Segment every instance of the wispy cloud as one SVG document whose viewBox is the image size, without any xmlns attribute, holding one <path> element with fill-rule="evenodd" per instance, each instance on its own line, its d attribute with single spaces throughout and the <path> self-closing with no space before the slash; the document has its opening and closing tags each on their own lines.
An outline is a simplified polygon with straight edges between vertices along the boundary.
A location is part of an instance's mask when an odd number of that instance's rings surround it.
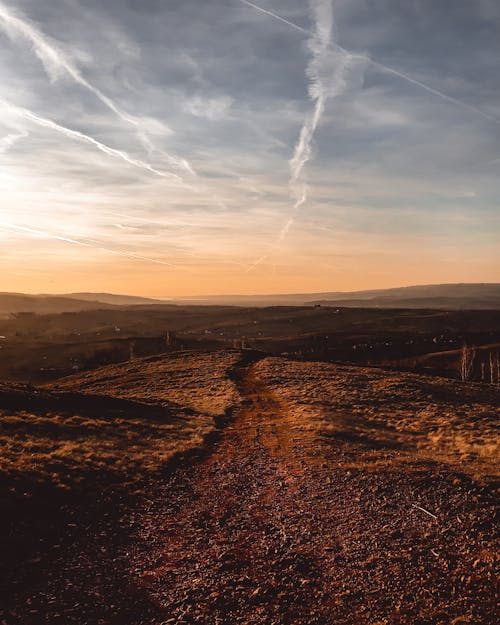
<svg viewBox="0 0 500 625">
<path fill-rule="evenodd" d="M 313 107 L 306 117 L 303 124 L 290 163 L 290 174 L 289 183 L 291 195 L 294 202 L 292 211 L 283 227 L 279 230 L 276 241 L 271 247 L 275 250 L 286 237 L 293 226 L 301 207 L 306 204 L 308 197 L 308 187 L 306 182 L 302 180 L 304 167 L 312 157 L 312 146 L 315 133 L 321 121 L 328 100 L 342 93 L 346 86 L 346 73 L 349 69 L 352 56 L 340 47 L 332 46 L 333 30 L 334 25 L 332 0 L 309 0 L 313 28 L 309 31 L 298 28 L 309 35 L 308 46 L 311 56 L 306 69 L 309 85 L 308 91 Z M 251 271 L 267 258 L 266 254 L 249 267 L 247 271 Z M 269 11 L 264 12 L 293 26 L 294 24 Z M 260 8 L 243 0 L 255 8 Z"/>
<path fill-rule="evenodd" d="M 177 266 L 171 263 L 161 260 L 143 256 L 131 252 L 113 249 L 91 242 L 85 240 L 77 239 L 44 230 L 29 227 L 0 220 L 0 228 L 21 234 L 55 240 L 83 247 L 90 248 L 126 258 L 158 264 L 173 267 Z"/>
<path fill-rule="evenodd" d="M 12 41 L 20 36 L 30 42 L 36 55 L 38 56 L 51 80 L 55 81 L 65 74 L 71 77 L 77 84 L 91 92 L 96 98 L 123 121 L 132 125 L 136 128 L 139 138 L 150 153 L 157 151 L 163 156 L 171 167 L 187 172 L 194 175 L 194 171 L 187 160 L 167 153 L 162 150 L 157 150 L 148 135 L 152 132 L 172 133 L 171 129 L 160 121 L 136 117 L 124 111 L 115 101 L 86 79 L 63 51 L 48 36 L 43 33 L 25 18 L 17 14 L 0 1 L 0 27 Z"/>
<path fill-rule="evenodd" d="M 290 164 L 290 185 L 293 197 L 295 201 L 294 210 L 298 210 L 307 200 L 307 184 L 299 184 L 304 167 L 311 158 L 314 135 L 321 121 L 328 100 L 342 93 L 346 85 L 345 75 L 352 56 L 343 50 L 332 46 L 333 30 L 333 9 L 331 0 L 310 0 L 310 7 L 314 26 L 310 34 L 308 45 L 311 55 L 306 71 L 309 82 L 309 96 L 314 105 L 312 110 L 305 119 Z"/>
<path fill-rule="evenodd" d="M 46 118 L 37 115 L 31 111 L 25 108 L 13 105 L 0 98 L 0 103 L 9 113 L 31 122 L 39 126 L 52 130 L 69 138 L 92 145 L 100 151 L 110 156 L 121 159 L 130 165 L 149 172 L 157 176 L 181 183 L 183 179 L 176 174 L 159 170 L 155 168 L 148 163 L 130 156 L 127 152 L 113 148 L 101 142 L 90 136 L 75 130 L 70 129 Z"/>
<path fill-rule="evenodd" d="M 339 45 L 333 40 L 334 26 L 332 0 L 308 0 L 313 24 L 312 29 L 308 30 L 274 12 L 246 0 L 239 0 L 244 4 L 308 36 L 308 45 L 311 55 L 306 71 L 309 81 L 309 96 L 314 106 L 303 123 L 290 165 L 290 190 L 294 203 L 292 211 L 286 222 L 278 233 L 277 242 L 270 246 L 275 250 L 287 236 L 294 224 L 301 207 L 308 201 L 308 184 L 303 179 L 303 169 L 312 157 L 314 136 L 323 116 L 328 100 L 341 94 L 346 86 L 346 78 L 349 71 L 356 63 L 369 63 L 374 67 L 384 72 L 397 77 L 454 105 L 495 123 L 500 123 L 500 120 L 476 107 L 446 94 L 405 73 L 377 61 L 365 54 L 351 52 Z M 248 271 L 253 270 L 267 255 L 251 265 Z"/>
<path fill-rule="evenodd" d="M 418 3 L 418 9 L 395 2 L 368 3 L 364 0 L 333 0 L 333 17 L 327 0 L 225 0 L 139 3 L 122 0 L 80 2 L 75 0 L 0 0 L 0 99 L 0 192 L 0 220 L 38 233 L 0 227 L 0 288 L 67 290 L 75 280 L 80 290 L 132 289 L 162 295 L 195 292 L 252 292 L 366 287 L 366 282 L 395 281 L 406 271 L 404 281 L 426 280 L 422 256 L 446 257 L 447 249 L 488 250 L 490 266 L 475 270 L 474 279 L 489 280 L 498 264 L 498 163 L 498 133 L 500 79 L 495 64 L 500 45 L 492 22 L 466 0 L 459 0 L 452 19 L 446 20 L 441 3 Z M 440 280 L 464 279 L 455 261 Z M 178 269 L 147 263 L 132 255 L 178 264 Z M 67 256 L 76 271 L 64 271 L 57 263 Z M 187 158 L 187 167 L 161 156 L 161 148 L 176 159 Z M 342 274 L 333 275 L 331 268 L 343 254 Z M 392 257 L 389 270 L 378 257 Z M 49 273 L 54 285 L 40 282 Z M 416 241 L 410 249 L 401 241 Z"/>
</svg>

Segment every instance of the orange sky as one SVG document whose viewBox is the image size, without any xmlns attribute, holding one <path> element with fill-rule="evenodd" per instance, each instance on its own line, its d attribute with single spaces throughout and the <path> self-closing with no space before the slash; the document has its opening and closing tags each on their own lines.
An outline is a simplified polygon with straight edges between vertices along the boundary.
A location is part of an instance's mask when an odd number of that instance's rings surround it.
<svg viewBox="0 0 500 625">
<path fill-rule="evenodd" d="M 123 293 L 146 296 L 163 297 L 234 293 L 249 294 L 334 291 L 346 291 L 418 284 L 464 282 L 499 282 L 498 264 L 492 264 L 490 253 L 465 260 L 460 249 L 447 251 L 446 258 L 442 250 L 422 249 L 418 241 L 407 240 L 405 245 L 393 243 L 382 251 L 359 253 L 346 249 L 344 254 L 328 255 L 328 250 L 321 250 L 321 241 L 317 241 L 316 252 L 306 251 L 303 258 L 289 250 L 281 255 L 276 252 L 252 268 L 250 258 L 202 259 L 181 257 L 179 266 L 168 266 L 148 261 L 114 256 L 104 251 L 77 247 L 69 243 L 34 238 L 31 242 L 30 253 L 26 251 L 24 238 L 18 253 L 3 257 L 0 266 L 0 291 L 36 293 L 57 293 L 85 291 Z M 14 246 L 20 242 L 16 235 L 11 242 Z"/>
</svg>

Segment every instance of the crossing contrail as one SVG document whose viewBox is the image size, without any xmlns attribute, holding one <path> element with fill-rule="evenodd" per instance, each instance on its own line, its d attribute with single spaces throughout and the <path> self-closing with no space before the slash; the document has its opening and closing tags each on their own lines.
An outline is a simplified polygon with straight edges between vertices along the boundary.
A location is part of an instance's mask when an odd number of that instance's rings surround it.
<svg viewBox="0 0 500 625">
<path fill-rule="evenodd" d="M 50 38 L 39 30 L 26 19 L 22 18 L 0 1 L 0 27 L 12 41 L 19 35 L 30 42 L 36 55 L 38 56 L 51 80 L 55 80 L 64 73 L 68 75 L 78 84 L 89 91 L 103 104 L 122 120 L 136 127 L 138 137 L 149 152 L 157 151 L 164 156 L 171 167 L 183 170 L 193 175 L 195 173 L 188 161 L 182 158 L 174 156 L 156 148 L 149 138 L 147 128 L 149 121 L 129 114 L 119 107 L 114 101 L 86 79 L 70 60 L 56 45 Z M 171 131 L 164 126 L 164 130 Z"/>
<path fill-rule="evenodd" d="M 412 84 L 454 105 L 470 112 L 478 115 L 485 119 L 500 125 L 500 119 L 486 112 L 481 109 L 449 95 L 439 90 L 432 87 L 425 83 L 414 78 L 410 75 L 380 62 L 366 54 L 355 53 L 335 44 L 335 48 L 349 55 L 353 58 L 364 59 L 378 69 L 384 71 Z M 263 8 L 247 0 L 238 0 L 241 2 L 287 25 L 304 34 L 311 35 L 310 31 L 287 19 L 274 12 Z"/>
<path fill-rule="evenodd" d="M 181 183 L 183 182 L 179 175 L 169 172 L 164 172 L 153 167 L 150 164 L 130 156 L 127 152 L 113 148 L 101 142 L 90 136 L 78 131 L 70 129 L 46 118 L 40 116 L 25 108 L 12 105 L 0 97 L 0 105 L 4 106 L 8 111 L 16 115 L 41 127 L 49 129 L 73 139 L 92 145 L 100 151 L 108 155 L 122 160 L 135 167 L 149 172 L 157 176 Z"/>
<path fill-rule="evenodd" d="M 463 109 L 479 115 L 485 119 L 500 125 L 500 119 L 474 106 L 446 94 L 404 73 L 394 69 L 384 64 L 378 62 L 367 56 L 365 58 L 374 66 L 388 73 L 398 77 L 412 84 L 425 90 L 430 93 Z"/>
</svg>

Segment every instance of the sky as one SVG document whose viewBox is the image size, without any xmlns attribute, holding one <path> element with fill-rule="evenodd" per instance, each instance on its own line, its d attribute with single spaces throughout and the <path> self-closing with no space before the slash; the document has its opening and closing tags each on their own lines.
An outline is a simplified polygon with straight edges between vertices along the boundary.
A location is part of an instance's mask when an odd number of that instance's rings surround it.
<svg viewBox="0 0 500 625">
<path fill-rule="evenodd" d="M 0 291 L 43 293 L 103 291 L 161 297 L 232 293 L 275 293 L 335 291 L 450 282 L 500 282 L 500 2 L 494 0 L 179 0 L 0 0 Z"/>
</svg>

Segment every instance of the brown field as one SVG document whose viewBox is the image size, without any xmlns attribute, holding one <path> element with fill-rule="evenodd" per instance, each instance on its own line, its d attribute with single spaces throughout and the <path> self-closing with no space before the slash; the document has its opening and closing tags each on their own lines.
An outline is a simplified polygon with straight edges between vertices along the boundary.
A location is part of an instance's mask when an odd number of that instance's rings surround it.
<svg viewBox="0 0 500 625">
<path fill-rule="evenodd" d="M 500 344 L 500 312 L 496 310 L 426 310 L 339 308 L 334 306 L 308 307 L 275 306 L 264 308 L 242 308 L 226 306 L 176 306 L 157 305 L 76 311 L 57 314 L 17 314 L 0 321 L 0 380 L 43 383 L 79 372 L 89 371 L 104 365 L 129 361 L 131 356 L 140 357 L 181 350 L 218 350 L 244 346 L 274 355 L 290 355 L 298 359 L 388 366 L 453 377 L 458 377 L 460 353 L 463 344 L 482 346 L 486 360 L 488 347 Z M 481 380 L 479 361 L 474 372 L 474 379 Z M 170 332 L 170 342 L 166 341 L 166 332 Z"/>
</svg>

